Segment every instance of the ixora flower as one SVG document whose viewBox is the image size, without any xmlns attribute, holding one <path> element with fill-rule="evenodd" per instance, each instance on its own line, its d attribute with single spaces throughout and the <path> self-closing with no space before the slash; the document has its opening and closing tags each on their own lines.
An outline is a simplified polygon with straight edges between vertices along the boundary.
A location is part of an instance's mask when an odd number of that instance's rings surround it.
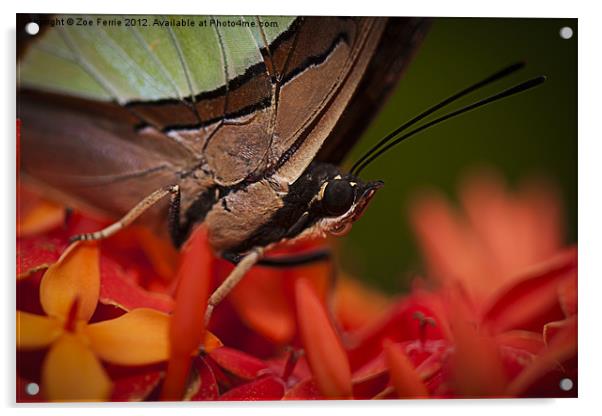
<svg viewBox="0 0 602 416">
<path fill-rule="evenodd" d="M 114 319 L 90 323 L 99 300 L 100 284 L 99 251 L 96 243 L 75 243 L 64 252 L 57 262 L 50 266 L 42 278 L 39 291 L 39 299 L 45 315 L 39 315 L 23 311 L 17 311 L 17 349 L 22 350 L 49 348 L 42 365 L 42 389 L 46 399 L 64 401 L 87 401 L 108 399 L 112 391 L 112 383 L 100 361 L 121 365 L 137 366 L 165 361 L 169 355 L 168 330 L 169 318 L 167 314 L 148 308 L 137 308 Z"/>
<path fill-rule="evenodd" d="M 576 396 L 576 388 L 565 391 L 560 389 L 560 381 L 567 378 L 576 383 L 577 369 L 577 248 L 561 246 L 560 203 L 547 185 L 529 183 L 516 193 L 507 192 L 499 179 L 485 175 L 471 179 L 463 188 L 461 194 L 466 216 L 458 214 L 445 199 L 434 194 L 422 197 L 412 206 L 412 220 L 433 280 L 418 280 L 411 294 L 403 298 L 377 323 L 361 329 L 352 334 L 348 352 L 353 368 L 375 377 L 388 365 L 394 389 L 400 397 L 421 397 L 425 390 L 416 387 L 416 377 L 406 374 L 405 378 L 395 375 L 396 370 L 408 373 L 412 368 L 398 351 L 392 352 L 396 345 L 412 363 L 431 396 L 442 397 L 507 397 Z M 400 378 L 415 387 L 400 386 Z"/>
<path fill-rule="evenodd" d="M 576 396 L 576 387 L 564 392 L 558 385 L 563 378 L 577 381 L 577 248 L 562 246 L 559 200 L 546 186 L 530 184 L 517 192 L 507 192 L 499 180 L 481 176 L 465 185 L 461 192 L 465 215 L 458 214 L 444 199 L 431 194 L 412 205 L 412 221 L 426 260 L 429 278 L 415 280 L 411 293 L 393 298 L 369 289 L 349 276 L 334 278 L 333 264 L 326 262 L 285 269 L 254 267 L 226 300 L 217 306 L 207 329 L 203 317 L 209 293 L 227 276 L 233 266 L 211 255 L 204 227 L 197 227 L 179 254 L 161 256 L 170 250 L 143 230 L 133 228 L 97 245 L 77 245 L 66 249 L 66 236 L 102 226 L 77 214 L 65 219 L 52 204 L 29 205 L 18 241 L 18 350 L 47 351 L 28 363 L 34 371 L 17 362 L 18 381 L 41 380 L 43 397 L 49 400 L 270 400 Z M 308 242 L 269 253 L 275 256 L 319 248 L 325 242 Z M 32 292 L 40 305 L 31 305 Z M 31 378 L 37 366 L 41 376 Z"/>
<path fill-rule="evenodd" d="M 460 187 L 459 198 L 462 210 L 458 211 L 440 194 L 433 192 L 426 193 L 415 199 L 410 208 L 411 222 L 428 267 L 428 276 L 445 286 L 455 283 L 461 284 L 475 302 L 482 303 L 484 299 L 492 295 L 526 269 L 555 255 L 562 249 L 564 232 L 561 205 L 555 189 L 551 184 L 541 180 L 524 181 L 515 192 L 509 191 L 501 178 L 492 172 L 482 171 L 469 177 Z"/>
<path fill-rule="evenodd" d="M 417 200 L 412 209 L 413 224 L 426 259 L 430 275 L 435 277 L 440 286 L 439 293 L 447 296 L 445 314 L 453 333 L 456 356 L 453 366 L 455 373 L 455 386 L 467 395 L 554 396 L 564 395 L 576 396 L 576 387 L 567 392 L 559 388 L 560 381 L 566 377 L 576 384 L 577 368 L 577 247 L 563 247 L 562 209 L 554 188 L 548 183 L 540 181 L 525 181 L 516 192 L 509 192 L 500 178 L 489 172 L 467 179 L 460 191 L 463 214 L 457 212 L 440 196 L 433 194 Z M 490 362 L 489 373 L 473 363 L 477 361 Z M 469 322 L 474 325 L 464 331 L 458 322 Z M 497 381 L 493 383 L 492 368 L 497 368 Z"/>
</svg>

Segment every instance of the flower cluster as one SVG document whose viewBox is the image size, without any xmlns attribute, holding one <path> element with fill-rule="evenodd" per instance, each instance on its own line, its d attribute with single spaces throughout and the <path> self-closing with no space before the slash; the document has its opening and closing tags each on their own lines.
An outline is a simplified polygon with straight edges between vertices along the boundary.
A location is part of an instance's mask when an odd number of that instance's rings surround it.
<svg viewBox="0 0 602 416">
<path fill-rule="evenodd" d="M 223 303 L 217 306 L 207 329 L 203 318 L 209 294 L 233 270 L 230 264 L 211 255 L 203 226 L 197 228 L 180 252 L 137 225 L 101 242 L 68 243 L 69 236 L 102 228 L 107 222 L 76 213 L 65 214 L 65 210 L 19 188 L 17 255 L 17 401 L 264 400 L 577 396 L 577 248 L 564 246 L 560 203 L 550 186 L 529 182 L 513 193 L 494 176 L 480 175 L 461 186 L 459 211 L 439 194 L 424 194 L 411 205 L 410 218 L 423 254 L 428 278 L 415 279 L 411 293 L 391 298 L 335 271 L 332 264 L 325 262 L 284 269 L 254 267 Z M 270 255 L 311 250 L 326 243 L 313 241 L 278 250 Z"/>
</svg>

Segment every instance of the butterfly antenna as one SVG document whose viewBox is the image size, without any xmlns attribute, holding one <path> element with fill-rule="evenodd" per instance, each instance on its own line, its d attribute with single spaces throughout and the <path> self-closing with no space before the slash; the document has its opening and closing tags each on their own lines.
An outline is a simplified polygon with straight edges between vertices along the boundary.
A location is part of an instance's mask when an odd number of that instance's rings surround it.
<svg viewBox="0 0 602 416">
<path fill-rule="evenodd" d="M 356 167 L 354 175 L 358 175 L 363 170 L 373 161 L 381 155 L 404 140 L 414 135 L 438 124 L 449 119 L 491 103 L 508 97 L 530 89 L 542 84 L 546 80 L 546 76 L 539 76 L 529 80 L 491 96 L 466 106 L 442 116 L 415 129 L 411 131 L 391 142 L 366 159 L 362 164 Z"/>
<path fill-rule="evenodd" d="M 393 138 L 403 131 L 415 124 L 436 111 L 448 105 L 470 93 L 511 74 L 521 69 L 525 66 L 525 62 L 517 62 L 502 69 L 474 84 L 456 93 L 424 111 L 405 123 L 382 139 L 357 161 L 350 170 L 350 174 L 357 175 L 357 170 L 360 165 L 380 148 Z"/>
</svg>

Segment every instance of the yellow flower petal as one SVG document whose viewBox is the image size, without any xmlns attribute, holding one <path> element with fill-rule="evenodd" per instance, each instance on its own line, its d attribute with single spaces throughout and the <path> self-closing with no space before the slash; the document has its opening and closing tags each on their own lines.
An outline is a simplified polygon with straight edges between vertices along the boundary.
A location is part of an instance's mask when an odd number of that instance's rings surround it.
<svg viewBox="0 0 602 416">
<path fill-rule="evenodd" d="M 55 340 L 63 331 L 61 325 L 57 320 L 43 316 L 33 314 L 21 311 L 16 311 L 16 326 L 17 332 L 16 336 L 17 348 L 24 349 L 34 349 L 46 347 Z"/>
<path fill-rule="evenodd" d="M 125 314 L 118 318 L 88 325 L 84 330 L 90 341 L 91 347 L 101 359 L 117 364 L 126 365 L 140 365 L 158 362 L 165 360 L 169 357 L 169 341 L 168 336 L 169 316 L 153 309 L 139 308 Z"/>
<path fill-rule="evenodd" d="M 79 242 L 70 246 L 56 263 L 49 267 L 42 279 L 40 289 L 40 301 L 45 312 L 50 316 L 55 317 L 62 321 L 65 320 L 74 301 L 78 299 L 77 319 L 88 321 L 92 315 L 98 302 L 100 286 L 99 251 L 95 242 Z"/>
<path fill-rule="evenodd" d="M 100 401 L 109 399 L 112 387 L 111 382 L 99 361 L 88 347 L 75 335 L 64 333 L 53 345 L 45 358 L 42 370 L 43 389 L 48 400 L 53 401 Z"/>
</svg>

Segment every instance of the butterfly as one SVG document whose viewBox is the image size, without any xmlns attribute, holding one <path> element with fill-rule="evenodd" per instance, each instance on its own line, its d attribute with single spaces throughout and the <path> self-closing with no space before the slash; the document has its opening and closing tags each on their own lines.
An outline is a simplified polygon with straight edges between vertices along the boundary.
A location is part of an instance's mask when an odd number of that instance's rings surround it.
<svg viewBox="0 0 602 416">
<path fill-rule="evenodd" d="M 209 244 L 217 254 L 239 263 L 229 280 L 236 281 L 274 245 L 311 236 L 345 233 L 360 216 L 382 182 L 365 182 L 342 172 L 337 166 L 390 93 L 427 30 L 428 21 L 420 18 L 394 18 L 181 16 L 37 16 L 43 31 L 34 39 L 20 39 L 18 116 L 21 121 L 21 174 L 24 180 L 36 184 L 63 203 L 123 219 L 111 229 L 80 237 L 86 239 L 106 237 L 141 215 L 146 223 L 169 232 L 175 246 L 183 244 L 195 224 L 204 223 L 208 227 Z M 184 18 L 196 27 L 181 27 Z M 222 293 L 209 302 L 216 304 L 226 293 Z M 122 22 L 111 26 L 103 22 Z"/>
<path fill-rule="evenodd" d="M 346 173 L 337 167 L 385 101 L 425 35 L 430 21 L 420 18 L 341 17 L 141 16 L 37 16 L 43 29 L 36 38 L 19 37 L 19 69 L 18 116 L 21 121 L 21 177 L 66 204 L 121 219 L 100 232 L 76 236 L 80 240 L 105 238 L 139 218 L 159 230 L 167 230 L 176 247 L 184 242 L 195 225 L 202 223 L 207 226 L 209 243 L 214 252 L 238 265 L 210 298 L 207 315 L 255 263 L 270 263 L 264 252 L 277 245 L 310 237 L 345 234 L 365 209 L 383 182 L 361 180 L 358 173 L 379 155 L 406 138 L 443 120 L 541 83 L 541 79 L 530 81 L 454 112 L 396 138 L 403 131 L 435 111 L 474 90 L 520 68 L 515 64 L 464 90 L 409 121 L 377 144 Z"/>
</svg>

